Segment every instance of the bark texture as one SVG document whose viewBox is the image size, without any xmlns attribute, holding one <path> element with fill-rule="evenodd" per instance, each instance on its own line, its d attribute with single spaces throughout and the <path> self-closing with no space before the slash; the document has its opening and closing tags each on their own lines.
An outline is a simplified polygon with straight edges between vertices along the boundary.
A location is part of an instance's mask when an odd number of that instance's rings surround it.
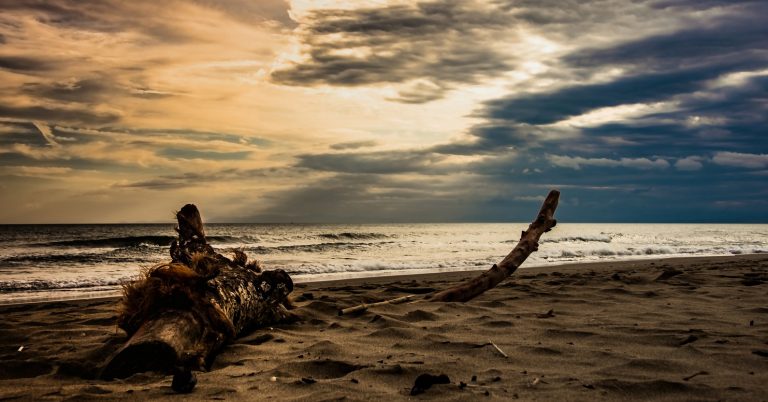
<svg viewBox="0 0 768 402">
<path fill-rule="evenodd" d="M 429 301 L 450 302 L 465 302 L 474 298 L 497 285 L 517 270 L 530 254 L 538 250 L 538 242 L 542 234 L 552 229 L 556 224 L 554 214 L 558 204 L 560 192 L 552 189 L 546 198 L 536 218 L 529 226 L 528 230 L 522 232 L 520 240 L 513 250 L 498 264 L 494 264 L 491 269 L 463 284 L 433 294 L 429 297 Z"/>
<path fill-rule="evenodd" d="M 244 252 L 235 251 L 232 259 L 219 254 L 207 243 L 201 217 L 196 207 L 188 203 L 177 214 L 179 238 L 170 246 L 171 262 L 148 270 L 141 279 L 125 286 L 117 323 L 131 338 L 107 362 L 102 372 L 103 379 L 123 378 L 142 371 L 154 371 L 169 372 L 181 370 L 203 370 L 208 368 L 216 354 L 226 343 L 256 327 L 271 324 L 286 318 L 289 314 L 283 305 L 293 288 L 291 277 L 282 270 L 262 271 L 257 261 L 248 262 Z"/>
</svg>

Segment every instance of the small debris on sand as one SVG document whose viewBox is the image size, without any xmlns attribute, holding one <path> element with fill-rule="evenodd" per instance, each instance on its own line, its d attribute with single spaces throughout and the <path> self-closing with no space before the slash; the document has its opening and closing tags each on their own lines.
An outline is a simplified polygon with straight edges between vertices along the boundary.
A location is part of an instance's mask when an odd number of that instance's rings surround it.
<svg viewBox="0 0 768 402">
<path fill-rule="evenodd" d="M 197 383 L 197 379 L 195 374 L 190 370 L 181 370 L 176 373 L 173 378 L 172 382 L 171 387 L 175 392 L 180 393 L 188 393 L 192 392 L 195 387 Z"/>
<path fill-rule="evenodd" d="M 702 375 L 706 375 L 710 374 L 706 371 L 700 371 L 698 372 L 693 374 L 689 376 L 683 378 L 684 381 L 688 381 L 692 379 L 697 376 Z"/>
<path fill-rule="evenodd" d="M 672 268 L 668 268 L 670 269 L 666 269 L 654 280 L 657 281 L 662 281 L 668 279 L 684 273 L 682 271 Z"/>
<path fill-rule="evenodd" d="M 542 319 L 548 318 L 555 317 L 554 311 L 555 310 L 551 309 L 546 313 L 542 314 L 536 314 L 537 318 L 544 318 Z"/>
<path fill-rule="evenodd" d="M 420 374 L 416 379 L 414 385 L 410 391 L 410 395 L 413 396 L 423 393 L 434 385 L 439 384 L 449 384 L 450 380 L 448 376 L 444 374 L 437 375 L 427 374 Z"/>
<path fill-rule="evenodd" d="M 699 339 L 697 336 L 693 335 L 689 335 L 689 336 L 680 342 L 678 346 L 683 346 L 690 343 L 697 341 Z"/>
</svg>

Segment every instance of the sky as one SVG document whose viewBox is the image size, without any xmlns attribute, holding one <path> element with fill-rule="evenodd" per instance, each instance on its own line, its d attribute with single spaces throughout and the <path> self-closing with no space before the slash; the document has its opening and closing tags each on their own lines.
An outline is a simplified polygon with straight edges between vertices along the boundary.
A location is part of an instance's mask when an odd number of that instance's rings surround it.
<svg viewBox="0 0 768 402">
<path fill-rule="evenodd" d="M 768 222 L 768 4 L 764 1 L 712 0 L 493 0 L 404 1 L 242 0 L 136 1 L 18 0 L 0 2 L 0 223 L 172 222 L 173 212 L 186 203 L 196 203 L 208 222 L 529 222 L 550 188 L 561 190 L 560 222 Z"/>
</svg>

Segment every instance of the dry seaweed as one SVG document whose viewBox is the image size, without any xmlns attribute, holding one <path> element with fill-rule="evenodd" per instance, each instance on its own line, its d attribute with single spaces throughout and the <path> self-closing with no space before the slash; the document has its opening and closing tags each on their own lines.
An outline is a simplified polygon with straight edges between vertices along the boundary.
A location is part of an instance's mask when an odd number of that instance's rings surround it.
<svg viewBox="0 0 768 402">
<path fill-rule="evenodd" d="M 143 271 L 139 279 L 123 285 L 123 294 L 118 311 L 117 324 L 130 336 L 134 334 L 144 322 L 167 310 L 176 309 L 192 311 L 218 331 L 230 338 L 235 335 L 231 322 L 216 303 L 205 296 L 208 282 L 219 274 L 219 267 L 210 257 L 200 254 L 196 254 L 191 258 L 192 268 L 180 263 L 168 263 L 155 266 Z"/>
</svg>

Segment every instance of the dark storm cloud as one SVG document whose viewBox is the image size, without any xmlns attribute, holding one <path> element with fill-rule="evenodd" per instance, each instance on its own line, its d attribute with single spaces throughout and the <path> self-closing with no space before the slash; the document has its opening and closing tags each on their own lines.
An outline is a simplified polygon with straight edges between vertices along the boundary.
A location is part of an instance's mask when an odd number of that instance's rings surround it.
<svg viewBox="0 0 768 402">
<path fill-rule="evenodd" d="M 159 155 L 173 159 L 193 159 L 216 160 L 222 161 L 227 160 L 247 160 L 251 153 L 250 151 L 223 152 L 200 150 L 173 148 L 166 148 L 158 151 Z"/>
<path fill-rule="evenodd" d="M 172 175 L 164 175 L 150 179 L 118 184 L 115 186 L 122 188 L 135 188 L 161 191 L 193 187 L 228 178 L 228 172 L 207 172 L 205 174 L 190 172 Z"/>
<path fill-rule="evenodd" d="M 510 20 L 494 8 L 472 7 L 472 2 L 450 1 L 446 2 L 424 2 L 411 6 L 400 5 L 366 9 L 318 11 L 310 16 L 308 25 L 304 27 L 303 40 L 308 47 L 307 60 L 284 69 L 273 72 L 272 77 L 276 82 L 292 85 L 316 85 L 321 84 L 351 86 L 381 83 L 400 83 L 427 77 L 430 84 L 417 84 L 403 91 L 400 97 L 393 100 L 409 103 L 421 103 L 440 98 L 453 83 L 473 83 L 482 78 L 494 76 L 511 68 L 510 59 L 494 47 L 493 35 L 509 27 Z M 354 55 L 355 49 L 363 53 Z M 342 53 L 349 49 L 353 53 Z M 333 40 L 325 39 L 332 36 Z"/>
<path fill-rule="evenodd" d="M 646 74 L 624 77 L 608 83 L 568 87 L 548 93 L 523 96 L 514 96 L 509 99 L 503 99 L 487 102 L 484 112 L 488 118 L 538 125 L 549 124 L 599 108 L 631 104 L 663 101 L 677 95 L 690 93 L 700 89 L 704 82 L 718 77 L 726 73 L 740 71 L 759 67 L 765 64 L 760 60 L 750 60 L 738 63 L 727 63 L 660 73 Z"/>
<path fill-rule="evenodd" d="M 45 106 L 15 106 L 4 104 L 0 104 L 0 117 L 12 118 L 30 120 L 55 121 L 64 123 L 79 124 L 94 126 L 99 126 L 114 123 L 118 121 L 120 117 L 117 113 L 96 111 L 91 109 L 83 108 L 65 108 Z"/>
<path fill-rule="evenodd" d="M 748 16 L 739 15 L 718 19 L 714 22 L 702 27 L 690 28 L 668 34 L 654 36 L 607 48 L 582 50 L 564 58 L 565 62 L 572 66 L 583 67 L 598 67 L 608 65 L 619 65 L 633 67 L 640 69 L 668 69 L 738 60 L 753 61 L 768 59 L 768 26 L 759 19 Z M 768 12 L 768 5 L 761 10 L 749 9 L 753 13 Z"/>
<path fill-rule="evenodd" d="M 92 102 L 102 100 L 110 95 L 110 92 L 115 88 L 111 85 L 107 84 L 106 79 L 104 77 L 100 78 L 83 79 L 67 82 L 35 83 L 24 84 L 21 88 L 22 93 L 35 97 L 39 97 L 70 102 Z"/>
<path fill-rule="evenodd" d="M 482 175 L 504 175 L 515 169 L 524 170 L 526 165 L 514 152 L 506 152 L 499 150 L 493 154 L 493 158 L 480 161 L 466 161 L 462 162 L 452 161 L 446 156 L 452 152 L 440 152 L 439 146 L 434 148 L 390 151 L 329 153 L 300 155 L 295 166 L 304 169 L 321 172 L 329 172 L 353 175 L 358 174 L 371 176 L 376 175 L 386 176 L 412 173 L 427 176 L 432 180 L 437 176 L 449 176 L 454 174 L 467 173 Z"/>
<path fill-rule="evenodd" d="M 8 56 L 0 55 L 0 69 L 10 70 L 15 72 L 26 73 L 32 73 L 48 71 L 55 67 L 55 63 L 49 60 L 39 58 L 22 56 Z"/>
<path fill-rule="evenodd" d="M 301 21 L 302 41 L 305 59 L 272 73 L 273 81 L 290 85 L 327 85 L 354 86 L 383 83 L 398 84 L 407 83 L 411 87 L 399 89 L 400 95 L 389 100 L 412 104 L 425 103 L 441 98 L 457 84 L 475 83 L 486 78 L 499 76 L 516 68 L 519 63 L 528 60 L 527 50 L 510 50 L 528 38 L 518 28 L 567 42 L 586 34 L 603 34 L 619 25 L 637 23 L 637 19 L 652 21 L 652 17 L 647 9 L 637 16 L 631 14 L 639 10 L 632 3 L 619 1 L 496 1 L 454 0 L 446 1 L 419 2 L 409 5 L 396 5 L 348 10 L 323 10 L 312 13 Z"/>
<path fill-rule="evenodd" d="M 708 155 L 725 150 L 741 152 L 768 152 L 768 144 L 765 140 L 764 128 L 768 123 L 768 107 L 765 102 L 765 95 L 768 91 L 768 76 L 757 76 L 743 81 L 732 87 L 719 88 L 703 94 L 679 97 L 674 110 L 660 112 L 619 123 L 611 123 L 580 129 L 581 135 L 572 141 L 562 141 L 548 146 L 567 151 L 569 147 L 577 145 L 582 147 L 591 146 L 595 152 L 617 154 L 627 157 L 641 157 L 651 155 L 664 155 L 679 158 L 691 155 Z M 624 141 L 610 141 L 617 138 Z M 479 137 L 486 141 L 483 135 Z"/>
<path fill-rule="evenodd" d="M 473 44 L 450 43 L 435 48 L 427 43 L 423 49 L 417 44 L 402 50 L 394 50 L 395 54 L 389 55 L 375 54 L 364 59 L 352 56 L 342 56 L 331 54 L 332 49 L 313 50 L 311 63 L 295 65 L 289 69 L 276 71 L 271 76 L 279 83 L 298 85 L 328 84 L 349 86 L 389 82 L 396 83 L 407 81 L 412 79 L 428 77 L 437 79 L 441 82 L 473 82 L 478 78 L 495 74 L 509 68 L 508 64 L 501 56 L 491 49 L 478 48 Z M 436 60 L 430 57 L 420 58 L 426 52 L 434 53 Z"/>
<path fill-rule="evenodd" d="M 526 146 L 539 139 L 530 131 L 530 127 L 517 127 L 511 124 L 504 124 L 496 125 L 489 123 L 473 126 L 471 133 L 472 139 L 463 141 L 456 141 L 444 144 L 437 145 L 431 148 L 432 151 L 440 154 L 463 155 L 468 155 L 485 154 L 499 151 L 500 149 Z"/>
<path fill-rule="evenodd" d="M 240 169 L 229 168 L 203 172 L 186 172 L 177 174 L 163 175 L 147 180 L 143 180 L 119 184 L 114 187 L 127 188 L 137 188 L 160 191 L 184 188 L 191 188 L 218 182 L 220 183 L 229 181 L 240 182 L 256 179 L 274 178 L 293 179 L 302 176 L 305 172 L 300 169 L 270 168 L 256 169 Z"/>
<path fill-rule="evenodd" d="M 198 181 L 192 182 L 184 180 L 175 180 L 163 178 L 156 179 L 152 179 L 118 185 L 116 187 L 120 188 L 154 190 L 159 191 L 173 190 L 192 187 L 199 185 L 202 182 Z"/>
<path fill-rule="evenodd" d="M 407 89 L 400 90 L 397 97 L 388 98 L 388 100 L 409 104 L 417 104 L 426 103 L 431 101 L 440 99 L 445 96 L 447 88 L 439 86 L 433 83 L 427 84 L 428 83 L 419 82 Z"/>
<path fill-rule="evenodd" d="M 34 82 L 23 84 L 20 88 L 20 93 L 27 95 L 35 99 L 48 99 L 63 102 L 92 103 L 104 103 L 119 96 L 123 96 L 147 99 L 160 99 L 176 96 L 171 93 L 158 92 L 146 87 L 134 87 L 117 82 L 115 77 L 104 74 L 91 74 L 86 77 L 61 81 Z"/>
<path fill-rule="evenodd" d="M 105 127 L 103 131 L 111 131 L 136 135 L 145 138 L 151 139 L 156 137 L 163 138 L 188 138 L 198 142 L 213 141 L 221 141 L 243 145 L 251 145 L 261 147 L 268 147 L 274 143 L 270 140 L 254 136 L 246 136 L 223 132 L 206 131 L 189 129 L 139 129 L 116 127 Z"/>
<path fill-rule="evenodd" d="M 391 174 L 424 171 L 432 164 L 441 160 L 442 156 L 430 153 L 415 151 L 398 151 L 393 152 L 351 153 L 322 154 L 300 155 L 297 166 L 314 170 L 321 171 L 367 174 Z"/>
<path fill-rule="evenodd" d="M 373 185 L 380 182 L 381 178 L 365 175 L 343 175 L 318 181 L 310 185 L 270 195 L 273 200 L 273 205 L 265 210 L 253 213 L 251 217 L 245 216 L 241 218 L 247 222 L 339 222 L 352 220 L 363 215 L 365 209 L 375 213 L 375 209 L 370 208 L 377 203 L 367 197 L 367 191 Z"/>
<path fill-rule="evenodd" d="M 719 78 L 768 69 L 768 30 L 760 17 L 766 6 L 756 3 L 730 9 L 720 17 L 714 17 L 697 26 L 684 26 L 672 33 L 647 37 L 600 48 L 577 50 L 562 58 L 561 71 L 573 71 L 585 76 L 613 67 L 620 67 L 626 72 L 609 82 L 565 85 L 550 91 L 531 94 L 512 93 L 507 97 L 486 102 L 474 115 L 486 119 L 470 130 L 468 139 L 434 147 L 435 152 L 459 154 L 487 153 L 510 147 L 536 153 L 544 146 L 551 152 L 566 152 L 574 156 L 607 155 L 614 159 L 625 157 L 636 158 L 663 155 L 684 158 L 691 155 L 708 154 L 724 149 L 744 150 L 751 149 L 765 150 L 766 142 L 760 133 L 766 122 L 765 76 L 740 79 L 733 78 L 731 83 L 717 84 Z M 616 122 L 571 129 L 572 133 L 562 132 L 568 127 L 556 127 L 551 124 L 602 108 L 634 104 L 650 104 L 659 102 L 671 102 L 667 109 Z"/>
<path fill-rule="evenodd" d="M 761 3 L 763 0 L 665 0 L 661 1 L 654 1 L 650 2 L 650 7 L 661 9 L 685 9 L 704 10 L 719 7 L 731 6 L 745 4 Z"/>
<path fill-rule="evenodd" d="M 9 122 L 0 122 L 0 148 L 14 144 L 21 143 L 29 144 L 35 146 L 46 146 L 50 143 L 42 136 L 41 136 L 37 128 L 33 125 L 29 123 Z"/>
<path fill-rule="evenodd" d="M 375 141 L 368 140 L 366 141 L 355 141 L 347 142 L 332 144 L 329 148 L 336 150 L 346 150 L 363 148 L 368 147 L 373 147 L 379 144 Z"/>
<path fill-rule="evenodd" d="M 395 179 L 387 176 L 364 174 L 340 174 L 329 178 L 315 181 L 309 185 L 268 195 L 271 206 L 238 218 L 246 222 L 432 222 L 472 220 L 466 216 L 468 208 L 476 198 L 469 194 L 455 191 L 453 186 L 444 186 L 434 180 L 428 187 L 421 183 Z"/>
<path fill-rule="evenodd" d="M 127 2 L 112 0 L 86 3 L 75 0 L 61 0 L 54 2 L 31 0 L 15 0 L 0 3 L 0 10 L 8 12 L 17 12 L 35 16 L 39 22 L 61 28 L 68 28 L 95 32 L 112 33 L 126 31 L 139 32 L 155 40 L 166 42 L 182 42 L 194 39 L 186 33 L 175 30 L 163 19 L 164 6 L 147 2 Z"/>
</svg>

